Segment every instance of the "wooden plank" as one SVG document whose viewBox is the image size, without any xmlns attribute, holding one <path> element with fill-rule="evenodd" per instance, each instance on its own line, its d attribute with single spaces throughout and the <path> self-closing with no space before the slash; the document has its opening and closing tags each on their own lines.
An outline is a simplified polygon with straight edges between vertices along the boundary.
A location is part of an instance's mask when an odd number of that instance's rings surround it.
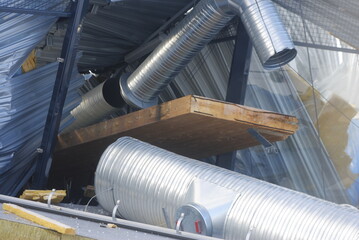
<svg viewBox="0 0 359 240">
<path fill-rule="evenodd" d="M 20 196 L 20 198 L 29 200 L 43 202 L 47 202 L 49 194 L 53 191 L 49 190 L 30 190 L 26 189 Z M 56 190 L 54 194 L 52 196 L 51 203 L 54 204 L 60 203 L 66 196 L 66 191 L 64 190 Z"/>
<path fill-rule="evenodd" d="M 54 169 L 61 170 L 69 169 L 69 163 L 72 168 L 81 167 L 95 168 L 100 156 L 107 146 L 122 136 L 130 136 L 182 155 L 197 159 L 235 150 L 246 148 L 261 144 L 247 132 L 249 128 L 254 128 L 271 142 L 283 140 L 296 131 L 298 121 L 295 117 L 220 101 L 196 96 L 187 96 L 181 98 L 119 117 L 68 133 L 59 136 L 54 158 Z"/>
<path fill-rule="evenodd" d="M 5 203 L 3 205 L 2 204 L 3 210 L 16 214 L 16 215 L 25 219 L 33 222 L 42 226 L 56 231 L 63 234 L 75 235 L 76 234 L 76 230 L 75 229 L 71 227 L 54 220 L 23 208 L 13 204 L 9 204 Z"/>
</svg>

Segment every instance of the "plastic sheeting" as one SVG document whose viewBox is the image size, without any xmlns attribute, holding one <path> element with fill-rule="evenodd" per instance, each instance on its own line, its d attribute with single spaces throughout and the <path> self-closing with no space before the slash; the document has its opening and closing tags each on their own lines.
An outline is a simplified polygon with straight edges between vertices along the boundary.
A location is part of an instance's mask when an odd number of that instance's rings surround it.
<svg viewBox="0 0 359 240">
<path fill-rule="evenodd" d="M 359 109 L 359 96 L 356 91 L 359 87 L 359 56 L 356 54 L 316 49 L 298 48 L 298 57 L 295 62 L 291 63 L 289 71 L 294 71 L 293 80 L 306 107 L 308 112 L 318 131 L 318 133 L 340 177 L 340 180 L 346 189 L 350 197 L 352 204 L 359 205 L 359 174 L 355 166 L 357 166 L 357 151 L 359 144 L 356 138 L 359 130 L 359 125 L 356 117 Z M 338 47 L 342 43 L 337 40 Z M 302 78 L 301 83 L 297 78 Z"/>
<path fill-rule="evenodd" d="M 278 142 L 275 145 L 279 153 L 269 153 L 261 146 L 246 150 L 237 151 L 237 171 L 245 173 L 262 179 L 328 200 L 339 203 L 348 203 L 348 199 L 336 170 L 323 145 L 318 136 L 315 128 L 287 72 L 286 71 L 264 72 L 259 66 L 255 57 L 251 64 L 250 75 L 245 104 L 251 106 L 296 116 L 299 120 L 299 129 L 295 134 L 284 141 Z"/>
<path fill-rule="evenodd" d="M 23 187 L 32 175 L 35 169 L 35 162 L 37 155 L 37 149 L 40 145 L 53 89 L 58 67 L 58 63 L 52 63 L 27 73 L 12 78 L 1 85 L 1 92 L 7 94 L 1 94 L 0 102 L 0 106 L 8 105 L 5 110 L 4 106 L 0 111 L 0 194 L 15 195 Z M 83 84 L 84 80 L 83 76 L 79 75 L 75 67 L 72 77 L 63 113 L 64 120 L 68 116 L 70 111 L 81 101 L 81 97 L 77 92 L 78 88 Z M 60 128 L 61 130 L 70 123 L 63 121 Z"/>
<path fill-rule="evenodd" d="M 305 91 L 303 96 L 294 81 L 297 77 L 292 68 L 284 68 L 279 71 L 267 72 L 259 64 L 257 58 L 253 55 L 250 71 L 249 82 L 245 104 L 246 105 L 296 116 L 299 120 L 300 126 L 296 134 L 284 141 L 278 142 L 275 146 L 280 150 L 278 154 L 266 152 L 261 146 L 237 152 L 236 171 L 318 197 L 338 203 L 353 203 L 349 198 L 343 183 L 334 164 L 316 130 L 315 123 L 312 119 L 315 115 L 315 110 L 312 116 L 303 100 L 311 98 L 307 91 L 312 92 L 311 86 Z M 187 67 L 161 96 L 163 101 L 189 94 L 195 94 L 220 99 L 225 99 L 227 81 L 233 52 L 233 41 L 208 45 Z M 310 75 L 309 68 L 313 74 L 327 56 L 318 59 L 317 63 L 308 68 L 308 58 L 302 55 L 293 60 L 293 66 L 303 66 L 299 72 L 303 74 L 302 79 L 309 79 Z M 338 60 L 332 60 L 334 65 Z M 303 31 L 300 27 L 297 31 Z"/>
<path fill-rule="evenodd" d="M 321 27 L 335 36 L 358 49 L 359 49 L 359 38 L 356 36 L 359 31 L 359 2 L 355 0 L 284 0 L 272 0 L 286 9 L 295 13 L 307 20 Z"/>
</svg>

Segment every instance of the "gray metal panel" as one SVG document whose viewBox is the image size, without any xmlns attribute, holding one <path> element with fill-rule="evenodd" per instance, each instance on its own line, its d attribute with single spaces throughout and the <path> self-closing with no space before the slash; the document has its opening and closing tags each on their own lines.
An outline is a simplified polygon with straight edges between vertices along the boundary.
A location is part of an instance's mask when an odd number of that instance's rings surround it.
<svg viewBox="0 0 359 240">
<path fill-rule="evenodd" d="M 124 63 L 124 56 L 136 48 L 157 29 L 163 25 L 166 21 L 174 15 L 182 8 L 193 0 L 139 0 L 137 1 L 125 0 L 117 2 L 113 2 L 107 5 L 103 6 L 94 7 L 92 12 L 86 15 L 81 36 L 80 44 L 80 48 L 83 52 L 83 55 L 79 62 L 79 67 L 80 71 L 85 71 L 89 69 L 100 69 Z"/>
<path fill-rule="evenodd" d="M 3 98 L 0 98 L 0 163 L 0 193 L 11 195 L 15 195 L 19 191 L 32 175 L 34 168 L 33 160 L 37 155 L 37 149 L 40 145 L 50 101 L 58 67 L 58 63 L 53 63 L 24 74 L 12 78 L 7 81 L 1 86 L 0 91 Z M 83 84 L 84 78 L 74 70 L 63 112 L 63 118 L 65 119 L 62 123 L 61 129 L 70 123 L 65 118 L 69 115 L 69 112 L 82 100 L 76 90 Z"/>
<path fill-rule="evenodd" d="M 68 7 L 71 0 L 20 0 L 2 0 L 0 3 L 0 7 L 13 8 L 19 9 L 38 10 L 45 10 L 60 11 L 64 11 L 68 10 Z"/>
<path fill-rule="evenodd" d="M 93 222 L 86 220 L 80 219 L 75 217 L 63 216 L 52 213 L 37 210 L 27 209 L 36 213 L 54 220 L 67 225 L 76 229 L 76 234 L 80 236 L 87 237 L 93 239 L 99 239 L 103 240 L 110 239 L 108 240 L 118 239 L 141 240 L 154 240 L 177 239 L 179 238 L 166 237 L 144 232 L 139 231 L 139 229 L 127 229 L 122 227 L 118 228 L 111 228 L 101 227 L 100 223 Z M 0 219 L 35 226 L 40 227 L 40 226 L 32 222 L 22 218 L 20 218 L 14 214 L 10 214 L 0 211 Z M 3 206 L 0 204 L 0 208 Z"/>
</svg>

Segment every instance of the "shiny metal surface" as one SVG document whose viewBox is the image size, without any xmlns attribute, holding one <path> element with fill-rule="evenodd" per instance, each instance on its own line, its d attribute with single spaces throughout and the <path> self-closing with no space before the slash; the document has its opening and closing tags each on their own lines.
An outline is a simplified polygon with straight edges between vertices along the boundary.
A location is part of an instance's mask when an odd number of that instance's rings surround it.
<svg viewBox="0 0 359 240">
<path fill-rule="evenodd" d="M 142 107 L 135 103 L 139 101 L 146 102 L 150 102 L 157 98 L 160 93 L 179 73 L 208 42 L 213 39 L 235 14 L 239 14 L 246 28 L 264 67 L 268 69 L 272 69 L 277 68 L 291 61 L 296 55 L 296 51 L 292 42 L 282 23 L 273 3 L 267 0 L 239 0 L 235 1 L 219 0 L 202 0 L 171 32 L 168 36 L 153 52 L 127 79 L 127 84 L 132 94 L 122 94 L 126 101 L 133 106 Z"/>
<path fill-rule="evenodd" d="M 242 0 L 241 18 L 252 41 L 254 47 L 262 64 L 265 69 L 275 69 L 286 64 L 295 58 L 297 52 L 296 51 L 293 43 L 282 22 L 274 4 L 270 1 L 264 0 Z"/>
<path fill-rule="evenodd" d="M 221 30 L 234 15 L 233 13 L 225 13 L 216 5 L 216 1 L 212 0 L 206 0 L 200 2 L 171 32 L 169 35 L 137 69 L 130 75 L 127 81 L 128 86 L 135 98 L 148 102 L 156 98 L 158 95 L 207 43 Z M 126 99 L 128 103 L 135 105 L 131 99 Z"/>
<path fill-rule="evenodd" d="M 111 210 L 117 200 L 121 201 L 118 214 L 127 219 L 157 225 L 164 225 L 165 221 L 162 212 L 162 208 L 166 209 L 171 220 L 175 217 L 175 210 L 181 206 L 187 204 L 186 197 L 191 184 L 196 178 L 239 193 L 234 203 L 228 212 L 224 227 L 224 233 L 225 239 L 339 239 L 359 239 L 359 211 L 356 209 L 334 204 L 243 175 L 178 155 L 128 137 L 119 139 L 108 147 L 102 156 L 96 171 L 95 185 L 99 203 L 107 210 Z"/>
<path fill-rule="evenodd" d="M 63 131 L 66 132 L 93 124 L 101 120 L 105 117 L 110 115 L 112 113 L 116 112 L 118 109 L 108 104 L 104 98 L 102 88 L 103 90 L 103 83 L 93 89 L 82 96 L 82 100 L 80 105 L 79 105 L 71 111 L 71 114 L 75 120 L 74 120 L 72 124 Z"/>
</svg>

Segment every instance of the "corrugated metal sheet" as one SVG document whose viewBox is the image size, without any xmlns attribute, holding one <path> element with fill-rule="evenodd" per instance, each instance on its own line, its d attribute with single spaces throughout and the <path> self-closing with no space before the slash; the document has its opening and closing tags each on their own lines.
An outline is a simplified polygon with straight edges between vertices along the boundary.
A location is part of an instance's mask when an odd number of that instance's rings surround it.
<svg viewBox="0 0 359 240">
<path fill-rule="evenodd" d="M 1 86 L 1 90 L 7 93 L 6 98 L 0 98 L 0 105 L 4 107 L 4 103 L 8 102 L 6 111 L 3 107 L 0 112 L 1 129 L 0 134 L 0 194 L 15 195 L 24 186 L 32 175 L 35 169 L 35 162 L 37 155 L 37 149 L 40 145 L 45 124 L 47 114 L 58 67 L 58 63 L 53 63 L 34 70 L 25 74 L 19 75 L 10 79 Z M 65 119 L 73 108 L 81 101 L 81 97 L 77 92 L 78 88 L 82 85 L 84 80 L 82 76 L 77 73 L 75 68 L 72 78 L 67 97 L 63 111 L 63 118 Z M 61 130 L 69 123 L 63 120 Z"/>
<path fill-rule="evenodd" d="M 100 70 L 112 66 L 119 65 L 124 63 L 124 56 L 140 45 L 153 32 L 160 27 L 169 19 L 174 15 L 182 8 L 193 0 L 140 0 L 136 1 L 128 0 L 114 1 L 107 5 L 94 5 L 92 11 L 86 15 L 83 25 L 83 29 L 81 35 L 80 48 L 83 52 L 83 56 L 79 62 L 79 67 L 80 71 L 85 71 L 89 69 L 94 70 Z"/>
<path fill-rule="evenodd" d="M 25 74 L 21 74 L 20 67 L 29 54 L 45 37 L 52 25 L 57 21 L 57 17 L 26 14 L 8 13 L 0 12 L 0 19 L 0 113 L 0 193 L 12 195 L 16 194 L 32 175 L 34 168 L 34 159 L 37 155 L 36 150 L 40 145 L 42 134 L 51 97 L 58 65 L 56 62 Z M 1 1 L 0 6 L 5 7 L 45 10 L 52 10 L 63 11 L 68 5 L 69 1 L 56 0 L 48 1 L 15 1 Z M 64 118 L 69 112 L 80 100 L 77 90 L 83 82 L 83 77 L 74 72 L 64 112 Z"/>
<path fill-rule="evenodd" d="M 45 16 L 35 16 L 27 14 L 4 13 L 0 13 L 0 40 L 1 38 L 0 47 L 0 82 L 3 82 L 7 78 L 11 78 L 19 69 L 21 65 L 28 55 L 35 47 L 46 35 L 48 31 L 57 18 Z"/>
</svg>

